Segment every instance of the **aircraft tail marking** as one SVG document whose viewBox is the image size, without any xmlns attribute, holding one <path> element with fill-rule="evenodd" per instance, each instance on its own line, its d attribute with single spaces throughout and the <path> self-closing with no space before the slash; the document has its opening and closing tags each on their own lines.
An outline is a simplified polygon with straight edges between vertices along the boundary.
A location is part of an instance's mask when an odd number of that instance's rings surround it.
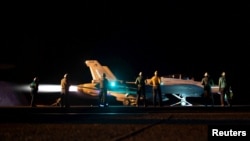
<svg viewBox="0 0 250 141">
<path fill-rule="evenodd" d="M 92 77 L 92 82 L 97 82 L 102 78 L 102 74 L 105 73 L 106 75 L 106 77 L 107 79 L 112 81 L 117 80 L 115 76 L 107 66 L 103 66 L 96 60 L 86 60 L 85 63 L 90 69 L 90 70 Z"/>
</svg>

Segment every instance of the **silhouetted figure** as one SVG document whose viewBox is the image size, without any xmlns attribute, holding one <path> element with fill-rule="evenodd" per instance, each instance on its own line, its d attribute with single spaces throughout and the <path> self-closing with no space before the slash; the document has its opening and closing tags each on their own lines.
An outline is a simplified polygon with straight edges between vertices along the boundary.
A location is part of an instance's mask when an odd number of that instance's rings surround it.
<svg viewBox="0 0 250 141">
<path fill-rule="evenodd" d="M 31 94 L 31 101 L 30 106 L 32 107 L 36 107 L 37 97 L 38 93 L 39 83 L 38 77 L 35 77 L 31 83 L 30 82 Z"/>
<path fill-rule="evenodd" d="M 219 77 L 218 86 L 219 86 L 220 98 L 221 106 L 224 106 L 224 100 L 225 94 L 227 83 L 226 77 L 225 76 L 225 72 L 222 72 L 221 77 Z"/>
<path fill-rule="evenodd" d="M 107 107 L 108 105 L 107 93 L 108 89 L 109 82 L 107 78 L 106 79 L 106 75 L 104 72 L 102 78 L 100 81 L 99 86 L 100 90 L 99 97 L 99 106 L 102 106 Z"/>
<path fill-rule="evenodd" d="M 220 78 L 219 76 L 218 87 L 219 85 L 220 98 L 221 106 L 224 106 L 226 101 L 227 105 L 231 106 L 232 96 L 232 92 L 230 84 L 227 78 L 226 77 L 226 73 L 224 72 L 223 71 Z"/>
<path fill-rule="evenodd" d="M 214 84 L 213 80 L 211 78 L 207 72 L 203 75 L 205 76 L 202 78 L 201 84 L 203 85 L 204 89 L 204 99 L 205 105 L 206 107 L 211 100 L 211 105 L 214 106 L 214 98 L 212 92 L 211 86 L 215 85 Z"/>
<path fill-rule="evenodd" d="M 231 84 L 229 84 L 227 89 L 226 90 L 226 96 L 225 94 L 226 98 L 226 101 L 229 106 L 232 107 L 233 101 L 233 94 L 234 96 L 233 91 Z"/>
<path fill-rule="evenodd" d="M 161 85 L 161 79 L 158 75 L 158 72 L 156 71 L 155 70 L 154 75 L 151 79 L 150 82 L 151 85 L 152 83 L 153 93 L 153 106 L 156 106 L 157 104 L 157 95 L 158 97 L 158 103 L 160 107 L 164 106 L 162 104 L 162 95 L 161 88 L 160 83 Z"/>
<path fill-rule="evenodd" d="M 60 105 L 63 109 L 63 107 L 68 108 L 69 108 L 70 104 L 69 106 L 69 89 L 70 85 L 69 80 L 67 72 L 61 80 L 61 98 Z"/>
<path fill-rule="evenodd" d="M 146 99 L 145 88 L 146 80 L 142 74 L 142 72 L 140 72 L 138 77 L 136 78 L 135 83 L 137 86 L 137 92 L 136 105 L 137 107 L 141 104 L 139 103 L 141 98 L 142 97 L 144 107 L 147 107 Z"/>
</svg>

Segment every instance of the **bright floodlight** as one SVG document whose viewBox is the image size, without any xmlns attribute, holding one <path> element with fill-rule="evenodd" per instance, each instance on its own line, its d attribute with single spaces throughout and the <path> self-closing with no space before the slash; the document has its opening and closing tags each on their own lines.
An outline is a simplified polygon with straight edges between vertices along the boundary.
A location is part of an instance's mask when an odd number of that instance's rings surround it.
<svg viewBox="0 0 250 141">
<path fill-rule="evenodd" d="M 109 84 L 113 87 L 115 87 L 115 82 L 112 82 Z"/>
<path fill-rule="evenodd" d="M 39 87 L 38 92 L 48 93 L 53 92 L 51 93 L 57 92 L 61 92 L 61 86 L 57 84 L 58 85 L 54 84 L 40 84 Z M 29 85 L 21 85 L 23 86 L 19 86 L 18 85 L 17 90 L 22 91 L 30 91 L 30 89 Z M 74 92 L 78 91 L 77 90 L 77 86 L 73 85 L 71 85 L 69 91 Z"/>
</svg>

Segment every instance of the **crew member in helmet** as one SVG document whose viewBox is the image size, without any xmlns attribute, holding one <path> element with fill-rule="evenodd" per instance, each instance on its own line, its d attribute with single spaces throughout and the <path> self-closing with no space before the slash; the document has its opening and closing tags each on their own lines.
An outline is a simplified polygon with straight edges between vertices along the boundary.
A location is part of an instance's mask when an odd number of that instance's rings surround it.
<svg viewBox="0 0 250 141">
<path fill-rule="evenodd" d="M 63 107 L 65 108 L 69 108 L 69 91 L 70 85 L 68 75 L 66 72 L 61 80 L 61 99 L 60 103 L 61 101 L 60 105 L 63 109 Z"/>
<path fill-rule="evenodd" d="M 102 106 L 107 107 L 108 105 L 107 93 L 108 89 L 109 82 L 107 78 L 106 79 L 106 75 L 107 74 L 103 73 L 102 78 L 100 81 L 99 86 L 100 90 L 99 97 L 99 106 Z"/>
<path fill-rule="evenodd" d="M 146 80 L 142 74 L 142 72 L 140 72 L 138 77 L 136 78 L 135 83 L 137 86 L 137 93 L 136 102 L 136 106 L 139 107 L 140 103 L 139 103 L 140 101 L 141 96 L 143 99 L 143 104 L 145 108 L 147 106 L 146 99 L 145 88 Z"/>
<path fill-rule="evenodd" d="M 30 82 L 31 94 L 31 101 L 30 106 L 32 107 L 36 107 L 37 97 L 38 92 L 39 82 L 38 77 L 35 77 L 31 83 Z"/>
<path fill-rule="evenodd" d="M 213 107 L 214 103 L 214 96 L 213 96 L 211 87 L 214 85 L 214 82 L 207 72 L 203 75 L 205 76 L 202 78 L 201 84 L 203 85 L 204 91 L 204 98 L 205 106 L 207 106 L 210 102 Z"/>
<path fill-rule="evenodd" d="M 152 85 L 153 91 L 153 106 L 156 106 L 157 104 L 157 95 L 158 97 L 158 103 L 161 108 L 163 106 L 162 102 L 162 98 L 161 83 L 161 79 L 158 75 L 158 71 L 155 71 L 154 74 L 155 75 L 151 78 L 150 83 Z"/>
<path fill-rule="evenodd" d="M 231 104 L 232 100 L 232 92 L 229 80 L 228 79 L 227 77 L 226 79 L 226 72 L 222 72 L 221 76 L 219 77 L 219 81 L 218 81 L 220 96 L 221 106 L 224 106 L 226 101 L 227 105 L 231 106 L 232 102 Z"/>
</svg>

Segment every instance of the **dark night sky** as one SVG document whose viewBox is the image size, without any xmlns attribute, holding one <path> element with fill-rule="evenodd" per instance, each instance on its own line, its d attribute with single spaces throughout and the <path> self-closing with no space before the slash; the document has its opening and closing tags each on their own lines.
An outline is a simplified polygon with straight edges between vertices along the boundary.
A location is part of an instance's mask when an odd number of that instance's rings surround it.
<svg viewBox="0 0 250 141">
<path fill-rule="evenodd" d="M 203 75 L 207 70 L 214 78 L 216 83 L 221 71 L 226 71 L 239 86 L 240 80 L 238 76 L 245 61 L 246 57 L 241 54 L 244 53 L 246 35 L 246 26 L 249 22 L 245 13 L 237 10 L 241 4 L 220 4 L 214 5 L 212 4 L 204 6 L 201 2 L 198 9 L 191 3 L 186 3 L 175 0 L 171 0 L 166 3 L 160 2 L 146 2 L 112 1 L 100 2 L 86 1 L 83 3 L 39 4 L 38 3 L 31 7 L 11 7 L 6 11 L 6 18 L 2 21 L 6 24 L 2 33 L 4 39 L 1 45 L 1 77 L 10 80 L 29 82 L 35 74 L 44 82 L 59 81 L 65 72 L 70 73 L 75 83 L 80 83 L 90 81 L 89 70 L 83 62 L 87 59 L 97 59 L 101 63 L 109 66 L 119 79 L 129 80 L 134 79 L 137 75 L 139 71 L 144 71 L 147 77 L 151 77 L 154 71 L 158 70 L 161 75 L 167 75 L 175 73 L 181 73 L 189 76 L 193 76 L 199 81 Z M 11 69 L 3 68 L 4 64 L 10 64 L 15 67 Z"/>
</svg>

